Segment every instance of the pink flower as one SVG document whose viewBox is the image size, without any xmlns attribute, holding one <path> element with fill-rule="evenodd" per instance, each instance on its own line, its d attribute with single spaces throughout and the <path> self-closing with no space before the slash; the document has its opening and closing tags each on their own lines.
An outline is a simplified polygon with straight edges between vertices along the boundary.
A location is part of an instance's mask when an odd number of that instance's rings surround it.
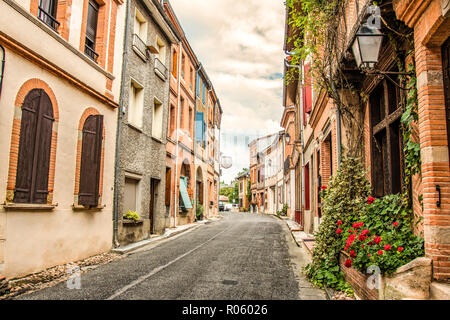
<svg viewBox="0 0 450 320">
<path fill-rule="evenodd" d="M 348 259 L 346 260 L 344 265 L 348 268 L 350 268 L 352 265 L 352 263 L 350 259 Z"/>
<path fill-rule="evenodd" d="M 384 247 L 384 251 L 385 249 L 386 251 L 391 249 L 391 245 L 386 244 Z"/>
<path fill-rule="evenodd" d="M 368 197 L 367 201 L 369 205 L 373 203 L 375 200 L 375 198 L 373 197 Z"/>
<path fill-rule="evenodd" d="M 405 249 L 402 247 L 398 247 L 397 251 L 398 249 L 398 252 L 401 252 Z"/>
</svg>

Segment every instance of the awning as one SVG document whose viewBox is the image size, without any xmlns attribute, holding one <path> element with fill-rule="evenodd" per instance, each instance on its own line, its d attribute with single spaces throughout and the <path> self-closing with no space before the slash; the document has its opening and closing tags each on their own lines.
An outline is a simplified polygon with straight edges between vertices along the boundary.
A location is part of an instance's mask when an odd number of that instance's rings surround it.
<svg viewBox="0 0 450 320">
<path fill-rule="evenodd" d="M 186 209 L 191 209 L 192 207 L 192 203 L 189 197 L 189 195 L 187 191 L 187 178 L 182 176 L 180 178 L 180 200 L 181 198 L 180 206 L 185 208 Z"/>
</svg>

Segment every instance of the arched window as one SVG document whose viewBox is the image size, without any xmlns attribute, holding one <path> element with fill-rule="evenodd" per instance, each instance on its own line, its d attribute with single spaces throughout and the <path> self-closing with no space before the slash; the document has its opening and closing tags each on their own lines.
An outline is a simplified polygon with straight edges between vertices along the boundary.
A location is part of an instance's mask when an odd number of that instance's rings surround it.
<svg viewBox="0 0 450 320">
<path fill-rule="evenodd" d="M 78 204 L 85 206 L 98 206 L 98 202 L 100 193 L 100 181 L 101 161 L 103 130 L 103 115 L 90 115 L 86 120 L 83 126 L 82 137 L 81 162 L 80 169 L 80 181 L 78 199 Z"/>
<path fill-rule="evenodd" d="M 50 98 L 43 89 L 32 89 L 25 97 L 22 107 L 22 116 L 20 130 L 19 150 L 17 166 L 16 181 L 14 193 L 14 202 L 19 203 L 32 203 L 43 204 L 47 203 L 51 145 L 52 139 L 52 132 L 54 117 L 52 104 Z"/>
</svg>

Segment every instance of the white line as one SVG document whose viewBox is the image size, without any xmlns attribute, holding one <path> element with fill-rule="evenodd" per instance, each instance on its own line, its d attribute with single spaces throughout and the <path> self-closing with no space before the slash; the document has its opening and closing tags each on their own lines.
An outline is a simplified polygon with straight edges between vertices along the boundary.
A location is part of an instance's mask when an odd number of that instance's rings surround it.
<svg viewBox="0 0 450 320">
<path fill-rule="evenodd" d="M 209 239 L 203 243 L 199 245 L 187 252 L 179 256 L 166 264 L 155 269 L 151 272 L 147 274 L 140 277 L 129 284 L 118 290 L 112 295 L 105 300 L 112 300 L 125 292 L 131 288 L 141 283 L 150 277 L 163 270 L 174 263 L 188 255 L 197 250 L 201 247 L 218 237 L 218 236 L 232 228 L 232 226 L 220 232 L 213 237 Z"/>
</svg>

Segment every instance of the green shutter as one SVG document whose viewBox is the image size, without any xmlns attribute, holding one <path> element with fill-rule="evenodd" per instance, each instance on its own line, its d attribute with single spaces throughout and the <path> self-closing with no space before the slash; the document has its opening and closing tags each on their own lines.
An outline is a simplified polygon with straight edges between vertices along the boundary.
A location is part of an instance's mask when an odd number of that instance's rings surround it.
<svg viewBox="0 0 450 320">
<path fill-rule="evenodd" d="M 180 193 L 181 197 L 180 197 L 183 203 L 183 207 L 186 209 L 191 209 L 192 207 L 192 203 L 189 197 L 187 190 L 187 178 L 185 177 L 180 177 Z M 181 207 L 181 203 L 180 201 L 180 205 Z"/>
</svg>

